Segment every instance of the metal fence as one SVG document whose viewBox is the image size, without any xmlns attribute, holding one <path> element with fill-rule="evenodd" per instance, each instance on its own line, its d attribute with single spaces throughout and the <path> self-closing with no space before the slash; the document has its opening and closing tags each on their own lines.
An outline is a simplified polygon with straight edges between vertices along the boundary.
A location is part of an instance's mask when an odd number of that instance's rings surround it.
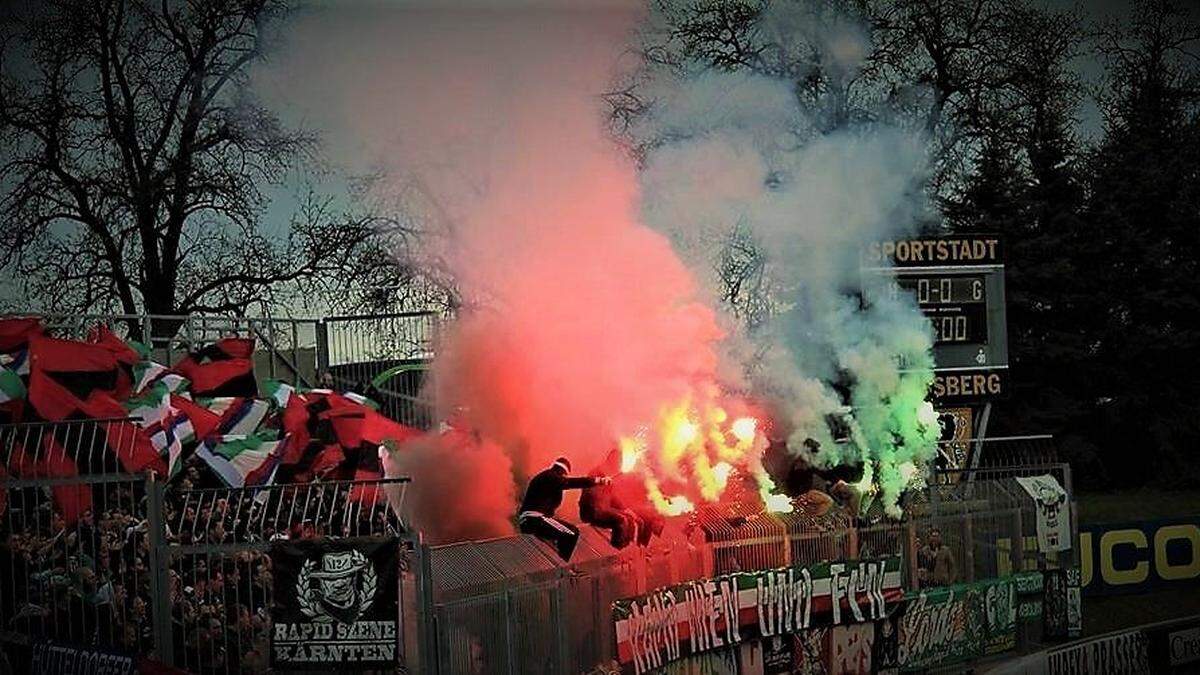
<svg viewBox="0 0 1200 675">
<path fill-rule="evenodd" d="M 229 336 L 253 337 L 256 341 L 255 372 L 260 377 L 283 380 L 297 385 L 315 386 L 325 363 L 320 322 L 316 319 L 267 317 L 233 317 L 198 315 L 177 316 L 161 315 L 68 315 L 40 314 L 43 323 L 52 334 L 66 338 L 82 339 L 97 325 L 104 325 L 123 338 L 136 340 L 151 350 L 151 359 L 167 365 L 174 364 L 191 350 Z"/>
<path fill-rule="evenodd" d="M 87 315 L 26 314 L 21 316 L 38 316 L 54 336 L 82 339 L 97 325 L 104 325 L 121 337 L 137 341 L 151 349 L 151 359 L 167 365 L 174 364 L 190 351 L 228 336 L 252 337 L 256 340 L 255 373 L 261 379 L 277 379 L 300 386 L 337 388 L 369 395 L 379 403 L 381 412 L 396 420 L 422 429 L 433 426 L 433 408 L 423 395 L 428 361 L 432 358 L 438 328 L 445 316 L 431 312 L 309 318 L 140 315 L 99 314 Z"/>
<path fill-rule="evenodd" d="M 434 423 L 432 405 L 422 396 L 426 381 L 426 365 L 433 356 L 439 326 L 444 319 L 443 315 L 432 312 L 413 312 L 381 315 L 329 317 L 323 320 L 328 370 L 337 386 L 367 393 L 380 403 L 381 411 L 394 419 L 419 428 L 428 428 Z"/>
<path fill-rule="evenodd" d="M 152 503 L 153 481 L 144 476 L 121 473 L 114 457 L 133 443 L 133 434 L 122 434 L 123 420 L 91 420 L 48 424 L 0 425 L 0 590 L 0 644 L 26 647 L 40 640 L 84 644 L 122 652 L 153 655 L 159 653 L 161 633 L 154 628 L 162 610 L 156 599 L 164 596 L 152 572 L 159 551 L 152 544 L 155 513 Z"/>
<path fill-rule="evenodd" d="M 520 536 L 439 546 L 422 546 L 399 516 L 406 479 L 278 485 L 254 489 L 182 489 L 151 477 L 126 475 L 112 459 L 124 420 L 90 421 L 0 426 L 0 617 L 0 644 L 28 644 L 48 640 L 151 656 L 194 673 L 248 673 L 268 670 L 273 577 L 268 553 L 272 540 L 354 536 L 399 538 L 403 549 L 400 593 L 404 664 L 414 672 L 463 673 L 583 672 L 612 665 L 615 654 L 611 603 L 663 587 L 728 573 L 841 560 L 902 556 L 907 589 L 992 578 L 1021 569 L 1046 569 L 1074 563 L 1073 550 L 1056 559 L 1037 552 L 1035 509 L 1014 477 L 1049 473 L 1070 489 L 1070 470 L 1066 465 L 965 469 L 954 480 L 938 480 L 918 499 L 910 500 L 906 519 L 863 525 L 835 508 L 823 515 L 757 513 L 705 507 L 688 517 L 673 519 L 648 548 L 613 549 L 605 532 L 585 525 L 570 564 L 537 539 Z M 948 579 L 922 572 L 920 551 L 936 528 L 955 563 Z"/>
<path fill-rule="evenodd" d="M 1061 462 L 1053 436 L 1049 435 L 1023 435 L 972 439 L 959 443 L 969 443 L 972 447 L 970 468 L 994 468 L 1035 466 L 1053 464 Z"/>
<path fill-rule="evenodd" d="M 399 516 L 406 478 L 285 485 L 252 488 L 180 489 L 153 476 L 122 473 L 117 458 L 135 441 L 124 419 L 0 425 L 0 625 L 0 651 L 26 654 L 47 641 L 109 653 L 142 655 L 196 673 L 254 673 L 267 671 L 272 581 L 268 550 L 273 540 L 356 536 L 400 539 L 402 561 L 422 553 Z M 400 621 L 413 629 L 401 642 L 416 653 L 419 592 L 412 592 Z M 419 591 L 411 576 L 400 579 Z"/>
<path fill-rule="evenodd" d="M 1033 506 L 1002 487 L 978 489 L 970 500 L 955 500 L 947 493 L 939 503 L 925 498 L 907 519 L 860 526 L 833 512 L 817 519 L 797 514 L 738 514 L 706 507 L 687 520 L 675 519 L 647 549 L 614 550 L 600 530 L 584 525 L 579 546 L 569 565 L 561 561 L 551 548 L 528 535 L 430 548 L 427 576 L 431 589 L 432 635 L 429 645 L 441 675 L 465 673 L 585 672 L 613 667 L 615 656 L 611 603 L 666 586 L 727 573 L 850 559 L 901 556 L 907 589 L 995 578 L 1019 569 L 1053 567 L 1056 563 L 1012 544 L 1036 535 Z M 948 579 L 920 572 L 919 551 L 937 529 L 956 564 Z M 1055 470 L 1069 475 L 1069 468 L 1060 465 Z"/>
<path fill-rule="evenodd" d="M 168 589 L 169 627 L 162 625 L 171 664 L 189 671 L 201 673 L 259 673 L 269 669 L 269 634 L 274 587 L 269 555 L 270 542 L 282 539 L 306 539 L 349 536 L 390 538 L 404 535 L 408 532 L 396 514 L 405 478 L 374 481 L 275 485 L 257 489 L 228 488 L 184 490 L 164 494 L 161 504 L 165 528 L 161 569 L 162 587 Z M 351 500 L 351 490 L 358 491 L 357 498 Z"/>
</svg>

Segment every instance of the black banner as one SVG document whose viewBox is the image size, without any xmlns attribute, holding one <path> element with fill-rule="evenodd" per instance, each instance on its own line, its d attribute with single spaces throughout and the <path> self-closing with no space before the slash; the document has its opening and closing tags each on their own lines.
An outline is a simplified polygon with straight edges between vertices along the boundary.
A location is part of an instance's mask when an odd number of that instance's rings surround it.
<svg viewBox="0 0 1200 675">
<path fill-rule="evenodd" d="M 1043 594 L 1043 636 L 1049 639 L 1062 639 L 1078 637 L 1081 629 L 1079 578 L 1078 569 L 1054 569 L 1043 572 L 1044 589 Z"/>
<path fill-rule="evenodd" d="M 136 659 L 130 655 L 98 648 L 68 645 L 51 642 L 38 642 L 31 645 L 29 662 L 27 669 L 18 670 L 15 666 L 13 672 L 25 672 L 31 675 L 132 675 L 138 672 Z"/>
<path fill-rule="evenodd" d="M 349 538 L 333 540 L 303 540 L 274 542 L 270 548 L 274 575 L 274 600 L 272 608 L 271 667 L 295 670 L 362 670 L 379 668 L 394 669 L 398 663 L 399 647 L 398 561 L 399 545 L 396 539 Z"/>
</svg>

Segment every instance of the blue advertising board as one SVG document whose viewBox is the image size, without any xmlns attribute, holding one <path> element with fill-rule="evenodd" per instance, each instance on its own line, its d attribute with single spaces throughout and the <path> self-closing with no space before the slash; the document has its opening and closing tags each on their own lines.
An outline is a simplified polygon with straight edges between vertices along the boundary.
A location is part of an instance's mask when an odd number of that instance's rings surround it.
<svg viewBox="0 0 1200 675">
<path fill-rule="evenodd" d="M 1084 595 L 1091 596 L 1141 592 L 1155 588 L 1183 588 L 1200 584 L 1200 515 L 1168 519 L 1110 524 L 1080 525 L 1079 544 L 1081 583 Z"/>
</svg>

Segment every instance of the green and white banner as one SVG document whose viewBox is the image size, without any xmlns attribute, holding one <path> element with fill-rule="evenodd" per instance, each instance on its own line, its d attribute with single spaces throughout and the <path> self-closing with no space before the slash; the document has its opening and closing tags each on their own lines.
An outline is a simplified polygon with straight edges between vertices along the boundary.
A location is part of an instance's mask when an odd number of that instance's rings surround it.
<svg viewBox="0 0 1200 675">
<path fill-rule="evenodd" d="M 902 670 L 915 671 L 976 659 L 988 654 L 1003 652 L 1015 647 L 1017 608 L 1016 585 L 1012 577 L 924 590 L 909 598 L 898 621 L 899 629 L 898 661 Z"/>
</svg>

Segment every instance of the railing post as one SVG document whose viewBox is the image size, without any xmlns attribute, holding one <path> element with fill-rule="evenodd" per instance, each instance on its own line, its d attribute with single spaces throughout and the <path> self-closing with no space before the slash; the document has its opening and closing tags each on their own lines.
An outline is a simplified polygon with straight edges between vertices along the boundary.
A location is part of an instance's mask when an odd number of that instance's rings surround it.
<svg viewBox="0 0 1200 675">
<path fill-rule="evenodd" d="M 1015 520 L 1016 532 L 1012 539 L 1012 568 L 1014 572 L 1024 572 L 1024 547 L 1023 520 L 1022 509 L 1018 506 L 1015 510 Z"/>
<path fill-rule="evenodd" d="M 915 518 L 910 517 L 907 521 L 905 561 L 907 563 L 909 587 L 910 590 L 916 590 L 920 588 L 918 575 L 917 552 L 917 532 Z"/>
<path fill-rule="evenodd" d="M 171 554 L 165 535 L 165 528 L 161 518 L 164 511 L 163 483 L 152 473 L 147 480 L 147 514 L 149 533 L 149 560 L 151 571 L 150 581 L 152 593 L 154 637 L 154 647 L 160 661 L 171 666 L 175 665 L 174 661 L 172 613 L 169 570 Z"/>
<path fill-rule="evenodd" d="M 551 618 L 555 627 L 557 672 L 569 672 L 567 668 L 567 637 L 566 626 L 568 619 L 565 584 L 569 579 L 573 586 L 575 582 L 564 569 L 563 574 L 559 576 L 555 584 L 555 589 L 552 597 Z"/>
<path fill-rule="evenodd" d="M 515 652 L 513 624 L 513 617 L 511 597 L 512 591 L 510 590 L 503 591 L 504 605 L 504 614 L 506 657 L 506 672 L 510 675 L 517 675 L 515 660 Z"/>
<path fill-rule="evenodd" d="M 409 571 L 414 574 L 414 590 L 417 607 L 414 613 L 417 621 L 417 652 L 415 662 L 410 656 L 408 666 L 415 672 L 436 674 L 439 668 L 440 656 L 437 651 L 435 613 L 432 591 L 432 578 L 428 545 L 419 540 L 406 541 L 414 557 L 413 564 L 409 566 Z"/>
<path fill-rule="evenodd" d="M 269 375 L 272 379 L 276 379 L 276 370 L 277 352 L 276 345 L 277 339 L 275 333 L 275 322 L 268 314 L 265 318 L 266 325 L 267 339 L 269 343 L 268 358 L 269 356 L 269 363 L 268 367 Z"/>
<path fill-rule="evenodd" d="M 151 320 L 149 314 L 145 314 L 140 321 L 141 327 L 142 339 L 143 343 L 152 355 L 153 355 L 154 346 L 152 340 L 152 333 Z"/>
<path fill-rule="evenodd" d="M 976 542 L 974 536 L 974 520 L 971 511 L 965 512 L 964 538 L 968 544 L 965 548 L 965 555 L 964 566 L 967 570 L 965 581 L 971 582 L 975 582 L 975 552 Z"/>
<path fill-rule="evenodd" d="M 316 345 L 316 353 L 317 371 L 315 374 L 315 381 L 320 383 L 321 375 L 329 369 L 330 362 L 328 328 L 328 324 L 325 319 L 319 319 L 315 325 Z"/>
</svg>

